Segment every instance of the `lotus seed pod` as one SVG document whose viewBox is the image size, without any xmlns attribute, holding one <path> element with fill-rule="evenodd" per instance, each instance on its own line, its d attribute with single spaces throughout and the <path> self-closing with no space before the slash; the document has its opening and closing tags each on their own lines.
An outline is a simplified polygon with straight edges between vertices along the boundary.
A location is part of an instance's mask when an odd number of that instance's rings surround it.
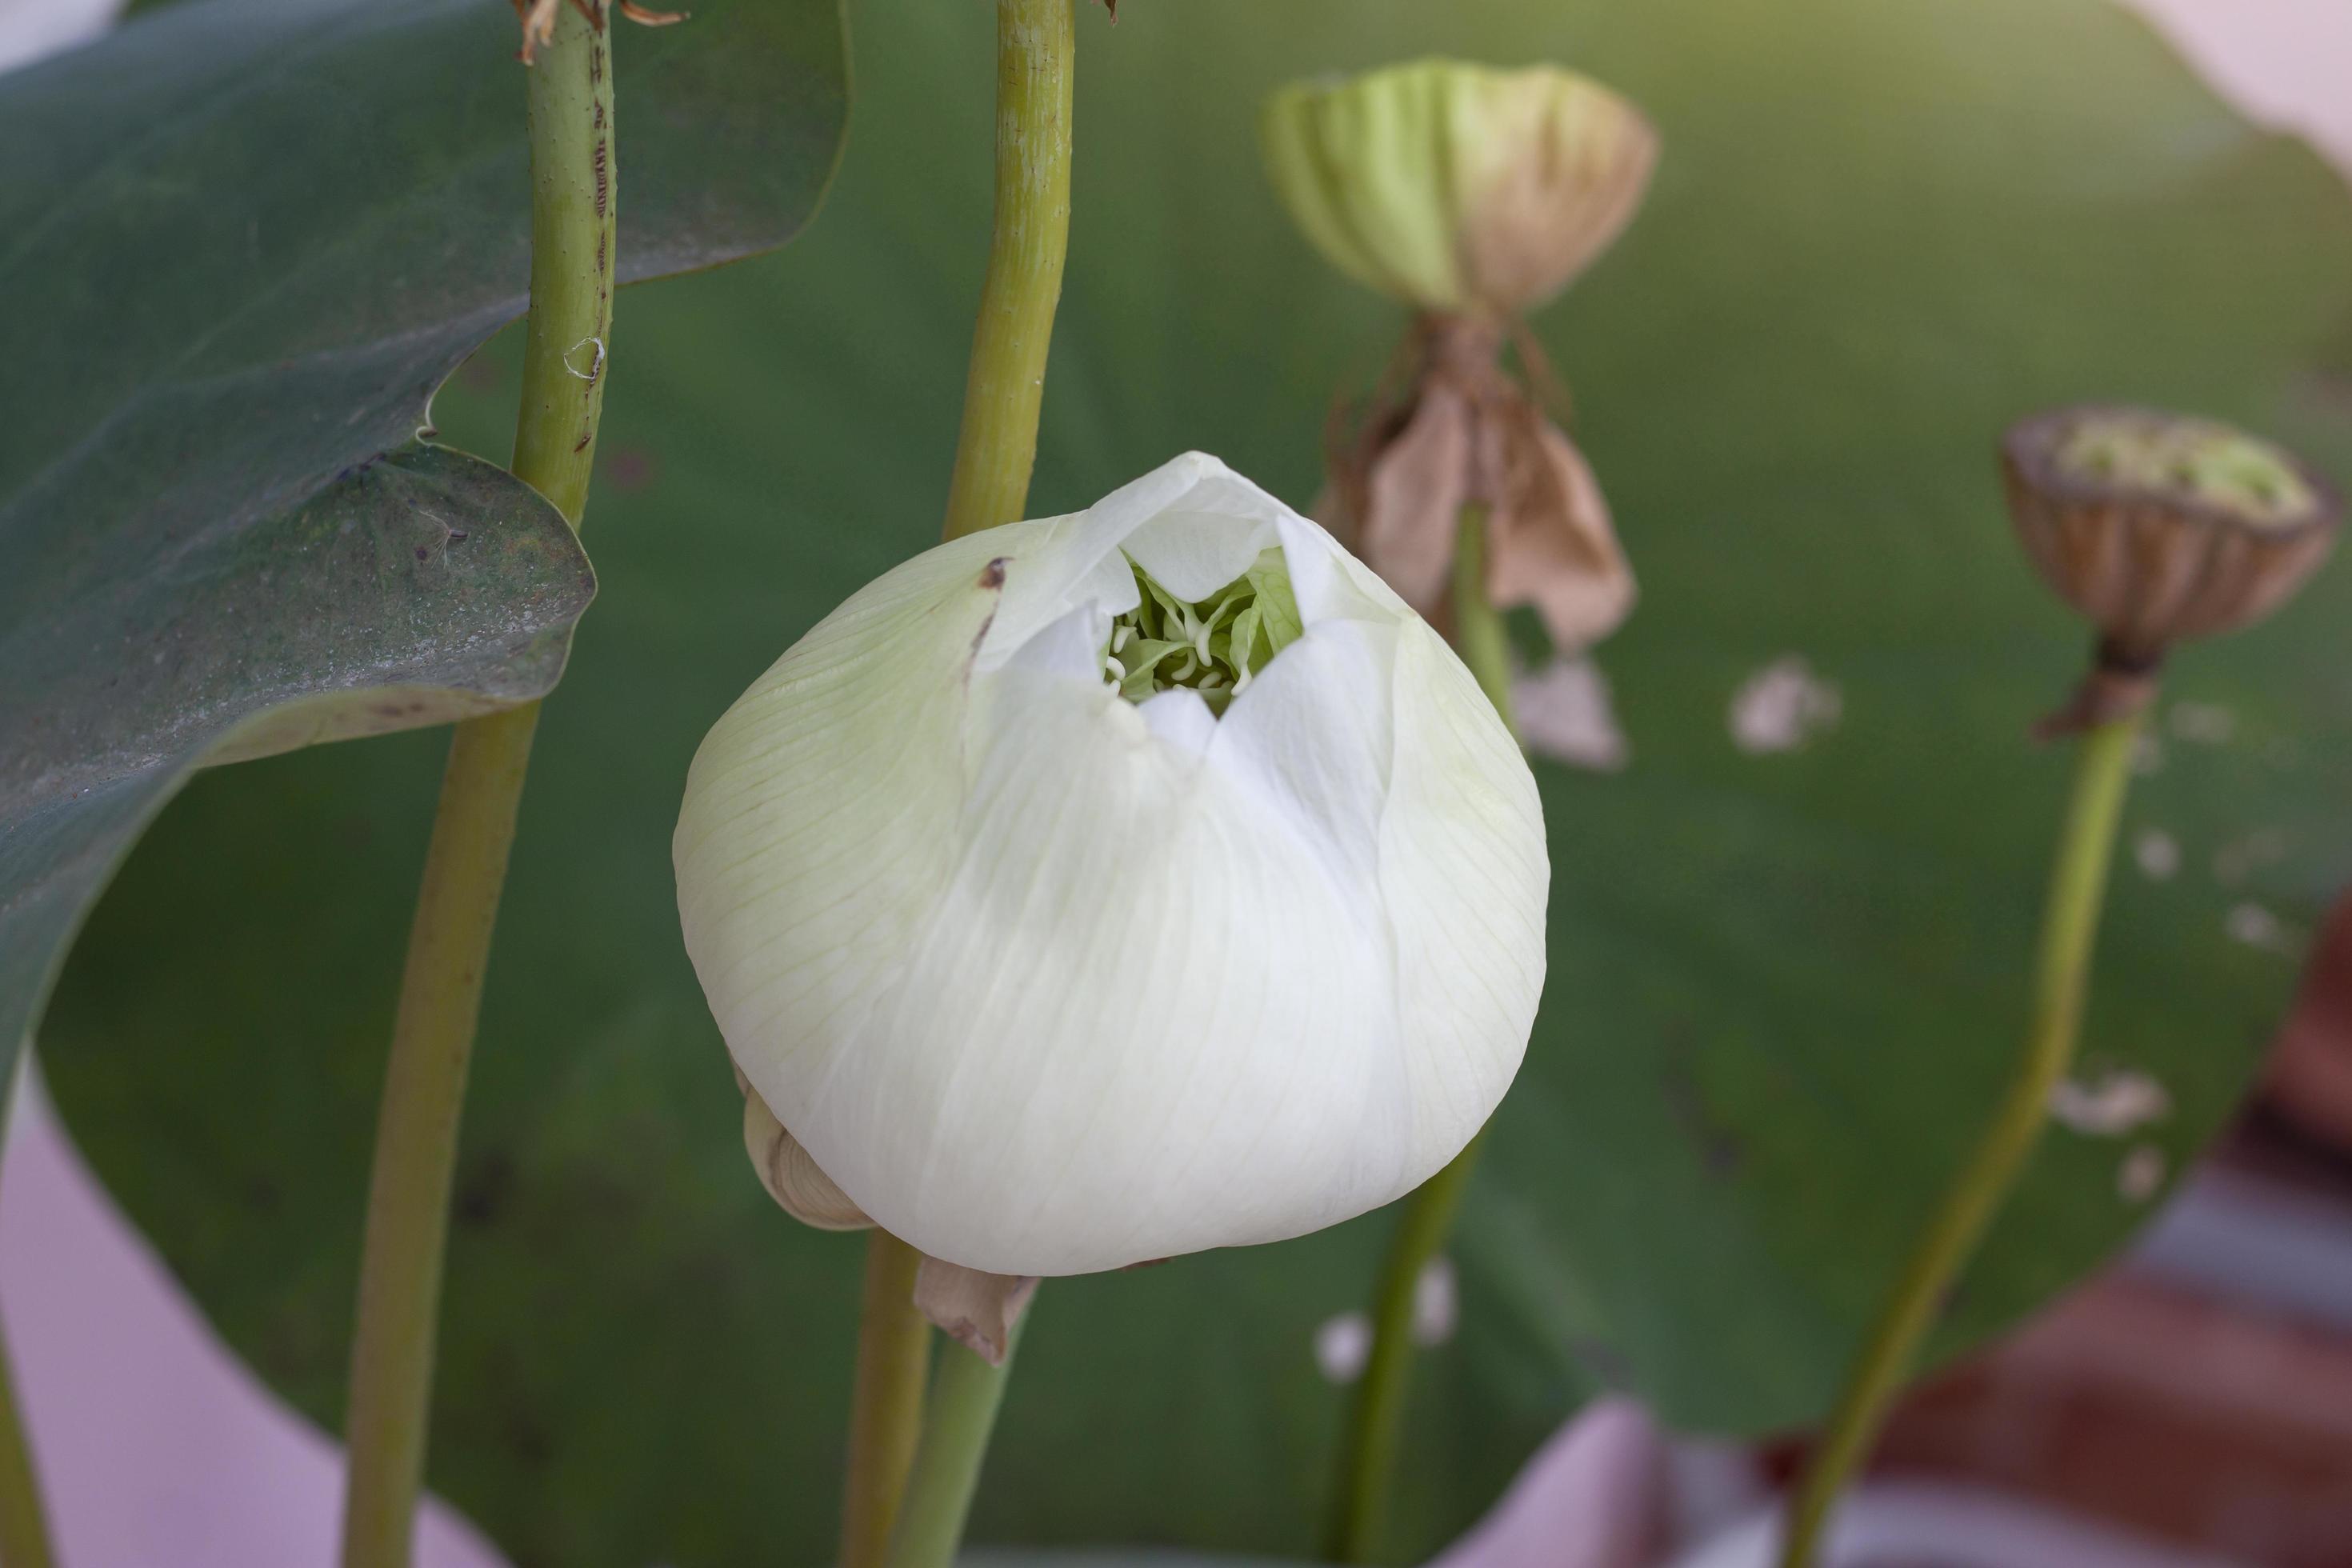
<svg viewBox="0 0 2352 1568">
<path fill-rule="evenodd" d="M 858 1213 L 935 1258 L 1011 1279 L 1083 1272 L 1310 1232 L 1395 1199 L 1443 1167 L 1482 1127 L 1517 1070 L 1542 985 L 1549 860 L 1532 774 L 1466 668 L 1429 626 L 1325 532 L 1210 458 L 1190 454 L 1074 515 L 991 529 L 933 549 L 873 582 L 795 644 L 715 725 L 693 763 L 673 847 L 685 943 L 736 1066 L 797 1148 Z"/>
<path fill-rule="evenodd" d="M 1654 131 L 1630 102 L 1586 76 L 1549 67 L 1504 70 L 1440 59 L 1385 68 L 1339 83 L 1297 82 L 1275 93 L 1262 115 L 1262 139 L 1271 179 L 1295 220 L 1335 267 L 1383 293 L 1424 310 L 1507 319 L 1538 305 L 1563 289 L 1617 237 L 1640 203 L 1658 151 Z"/>
<path fill-rule="evenodd" d="M 2011 508 L 2020 539 L 2047 581 L 2101 630 L 2116 664 L 2152 666 L 2174 642 L 2236 630 L 2263 617 L 2296 590 L 2327 555 L 2340 519 L 2341 504 L 2326 482 L 2283 448 L 2218 422 L 2136 408 L 2094 405 L 2063 408 L 2028 418 L 2010 429 L 2001 451 Z"/>
</svg>

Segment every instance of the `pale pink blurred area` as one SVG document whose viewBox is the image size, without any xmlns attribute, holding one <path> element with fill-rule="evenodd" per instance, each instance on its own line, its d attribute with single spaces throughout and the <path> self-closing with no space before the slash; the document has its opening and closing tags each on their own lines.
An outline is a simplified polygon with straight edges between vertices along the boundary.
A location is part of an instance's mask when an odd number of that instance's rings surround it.
<svg viewBox="0 0 2352 1568">
<path fill-rule="evenodd" d="M 64 1568 L 317 1568 L 334 1560 L 341 1482 L 341 1450 L 331 1437 L 282 1403 L 234 1358 L 89 1173 L 29 1076 L 18 1091 L 0 1169 L 0 1319 L 27 1415 Z M 2059 1496 L 2028 1496 L 2002 1467 L 2091 1408 L 2145 1428 L 2147 1410 L 2188 1411 L 2189 1376 L 2153 1376 L 2167 1352 L 2099 1357 L 2123 1332 L 2199 1302 L 2260 1298 L 2262 1311 L 2197 1329 L 2205 1359 L 2182 1371 L 2213 1372 L 2224 1345 L 2238 1397 L 2277 1428 L 2281 1409 L 2352 1453 L 2340 1393 L 2352 1385 L 2352 1223 L 2341 1209 L 2314 1216 L 2229 1175 L 2196 1184 L 2124 1278 L 2094 1287 L 1968 1375 L 1979 1381 L 1930 1393 L 1893 1443 L 1961 1479 L 1878 1480 L 1858 1491 L 1841 1517 L 1826 1568 L 1931 1563 L 1942 1568 L 2208 1568 L 2352 1559 L 2352 1510 L 2336 1559 L 2293 1557 L 2255 1547 L 2221 1555 L 2161 1541 L 2148 1520 L 2094 1521 L 2081 1511 L 2098 1478 Z M 1610 1398 L 1590 1407 L 1539 1451 L 1490 1515 L 1437 1561 L 1444 1568 L 1769 1568 L 1779 1527 L 1770 1476 L 1745 1449 L 1672 1440 L 1633 1403 Z M 2352 0 L 2130 0 L 2254 120 L 2303 135 L 2352 170 Z M 0 0 L 0 70 L 96 36 L 114 15 L 116 0 Z M 504 1559 L 463 1520 L 436 1501 L 421 1520 L 415 1561 L 423 1568 L 496 1568 Z M 2276 1525 L 2278 1506 L 2250 1502 L 2243 1541 Z M 1961 1464 L 1972 1444 L 1995 1458 Z"/>
<path fill-rule="evenodd" d="M 270 1393 L 227 1351 L 83 1163 L 52 1113 L 37 1072 L 19 1082 L 0 1174 L 0 1319 L 33 1442 L 62 1568 L 315 1568 L 335 1561 L 341 1493 L 341 1447 Z M 436 1502 L 423 1510 L 415 1560 L 419 1568 L 498 1568 L 505 1560 L 460 1518 Z"/>
<path fill-rule="evenodd" d="M 1433 1568 L 1647 1568 L 1658 1560 L 1667 1537 L 1671 1449 L 1644 1409 L 1634 1401 L 1612 1397 L 1595 1401 L 1538 1450 L 1492 1512 L 1433 1563 Z"/>
<path fill-rule="evenodd" d="M 2126 7 L 2144 15 L 2192 61 L 2213 87 L 2252 120 L 2305 136 L 2343 168 L 2352 169 L 2352 4 L 2345 0 L 2127 0 Z"/>
</svg>

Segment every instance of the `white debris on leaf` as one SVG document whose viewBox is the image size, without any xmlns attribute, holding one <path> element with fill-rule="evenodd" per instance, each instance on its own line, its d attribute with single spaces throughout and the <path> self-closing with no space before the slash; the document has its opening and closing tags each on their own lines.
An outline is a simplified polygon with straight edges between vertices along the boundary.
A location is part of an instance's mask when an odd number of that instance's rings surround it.
<svg viewBox="0 0 2352 1568">
<path fill-rule="evenodd" d="M 1415 1343 L 1425 1347 L 1442 1344 L 1451 1338 L 1458 1322 L 1458 1296 L 1454 1269 L 1449 1258 L 1442 1255 L 1429 1259 L 1415 1280 L 1411 1336 Z"/>
<path fill-rule="evenodd" d="M 2053 1086 L 2048 1101 L 2052 1119 L 2076 1132 L 2095 1136 L 2119 1136 L 2168 1116 L 2171 1109 L 2170 1096 L 2162 1084 L 2143 1071 L 2125 1069 L 2108 1072 L 2095 1081 L 2064 1080 Z"/>
<path fill-rule="evenodd" d="M 2178 841 L 2169 834 L 2158 829 L 2147 829 L 2139 834 L 2135 841 L 2134 857 L 2140 871 L 2151 880 L 2168 880 L 2177 874 L 2181 862 L 2181 853 Z"/>
<path fill-rule="evenodd" d="M 2166 752 L 2162 741 L 2150 730 L 2144 729 L 2135 737 L 2131 760 L 2132 772 L 2137 775 L 2147 777 L 2161 771 L 2166 762 Z"/>
<path fill-rule="evenodd" d="M 2155 1145 L 2143 1143 L 2132 1149 L 2117 1166 L 2116 1189 L 2121 1198 L 2133 1203 L 2144 1203 L 2153 1197 L 2162 1185 L 2168 1172 L 2168 1163 L 2162 1151 Z"/>
<path fill-rule="evenodd" d="M 1755 755 L 1796 751 L 1820 733 L 1834 727 L 1842 717 L 1843 700 L 1837 685 L 1817 678 L 1803 657 L 1792 655 L 1776 660 L 1749 677 L 1733 698 L 1727 721 L 1733 740 L 1741 750 Z"/>
<path fill-rule="evenodd" d="M 2182 701 L 2172 704 L 2168 716 L 2168 726 L 2171 734 L 2179 740 L 2210 745 L 2227 744 L 2236 734 L 2236 718 L 2231 710 L 2213 704 Z"/>
<path fill-rule="evenodd" d="M 1513 682 L 1512 698 L 1520 735 L 1530 752 L 1570 765 L 1604 773 L 1621 772 L 1630 761 L 1630 745 L 1615 717 L 1608 681 L 1590 657 L 1559 657 L 1534 672 L 1522 673 Z"/>
<path fill-rule="evenodd" d="M 2289 955 L 2299 952 L 2303 944 L 2300 933 L 2263 905 L 2248 901 L 2234 905 L 2224 917 L 2225 929 L 2231 939 L 2246 945 Z"/>
<path fill-rule="evenodd" d="M 1368 1362 L 1373 1336 L 1370 1318 L 1359 1310 L 1333 1316 L 1318 1326 L 1314 1337 L 1314 1353 L 1319 1369 L 1326 1380 L 1338 1384 L 1351 1384 L 1360 1376 Z"/>
</svg>

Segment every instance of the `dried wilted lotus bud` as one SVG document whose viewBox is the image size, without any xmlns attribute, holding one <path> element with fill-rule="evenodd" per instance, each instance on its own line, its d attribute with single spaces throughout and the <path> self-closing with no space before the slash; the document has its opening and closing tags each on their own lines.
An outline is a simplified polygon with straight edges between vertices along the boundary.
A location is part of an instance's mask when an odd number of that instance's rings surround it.
<svg viewBox="0 0 2352 1568">
<path fill-rule="evenodd" d="M 1630 103 L 1589 79 L 1549 67 L 1510 71 L 1433 60 L 1377 71 L 1348 82 L 1294 84 L 1269 100 L 1262 126 L 1270 176 L 1301 228 L 1339 268 L 1421 311 L 1401 357 L 1402 381 L 1336 426 L 1328 458 L 1330 485 L 1317 514 L 1422 613 L 1443 626 L 1458 526 L 1472 508 L 1485 517 L 1487 595 L 1496 605 L 1533 605 L 1558 647 L 1580 649 L 1613 630 L 1630 610 L 1636 592 L 1600 489 L 1580 452 L 1501 361 L 1507 339 L 1538 387 L 1553 385 L 1549 368 L 1519 316 L 1562 289 L 1619 234 L 1638 205 L 1657 153 L 1655 133 Z"/>
<path fill-rule="evenodd" d="M 2002 459 L 2011 508 L 2021 540 L 2047 581 L 2099 628 L 2102 638 L 2094 679 L 2053 727 L 2063 730 L 2123 716 L 2148 700 L 2156 668 L 2171 643 L 2239 629 L 2263 617 L 2298 588 L 2327 554 L 2341 517 L 2341 502 L 2326 481 L 2281 447 L 2219 422 L 2136 408 L 2093 405 L 2062 408 L 2021 421 L 2004 437 Z"/>
<path fill-rule="evenodd" d="M 1505 321 L 1538 305 L 1561 289 L 1613 240 L 1637 208 L 1657 153 L 1656 133 L 1631 103 L 1588 77 L 1546 66 L 1508 71 L 1443 59 L 1384 68 L 1345 81 L 1293 83 L 1269 99 L 1261 130 L 1272 181 L 1296 220 L 1334 265 L 1369 286 L 1424 310 Z"/>
</svg>

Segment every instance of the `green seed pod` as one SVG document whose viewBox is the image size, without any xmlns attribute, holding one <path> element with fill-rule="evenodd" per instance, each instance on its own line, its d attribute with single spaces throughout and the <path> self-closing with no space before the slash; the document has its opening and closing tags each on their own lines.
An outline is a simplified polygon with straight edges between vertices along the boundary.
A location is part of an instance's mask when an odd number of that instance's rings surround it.
<svg viewBox="0 0 2352 1568">
<path fill-rule="evenodd" d="M 2235 630 L 2262 619 L 2299 587 L 2329 552 L 2341 515 L 2341 501 L 2325 479 L 2279 447 L 2218 422 L 2129 407 L 2091 405 L 2063 408 L 2023 420 L 2008 432 L 2001 453 L 2011 507 L 2020 538 L 2044 577 L 2101 631 L 2110 665 L 2152 667 L 2174 642 Z"/>
<path fill-rule="evenodd" d="M 1587 77 L 1546 66 L 1509 71 L 1434 59 L 1381 69 L 1346 81 L 1292 83 L 1267 100 L 1261 132 L 1271 179 L 1296 221 L 1335 267 L 1386 295 L 1426 310 L 1498 319 L 1511 318 L 1558 293 L 1614 240 L 1639 205 L 1658 150 L 1654 130 L 1630 102 Z"/>
</svg>

